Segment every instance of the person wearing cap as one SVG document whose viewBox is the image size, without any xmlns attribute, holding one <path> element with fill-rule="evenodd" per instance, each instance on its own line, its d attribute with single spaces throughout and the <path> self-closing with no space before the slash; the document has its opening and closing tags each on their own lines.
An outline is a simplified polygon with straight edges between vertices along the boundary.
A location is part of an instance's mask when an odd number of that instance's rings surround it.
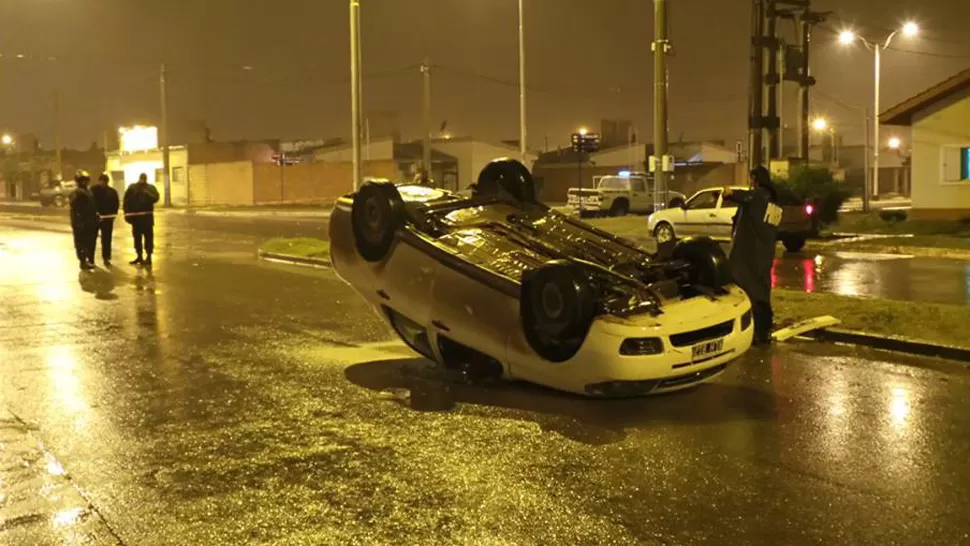
<svg viewBox="0 0 970 546">
<path fill-rule="evenodd" d="M 750 190 L 734 190 L 729 187 L 723 189 L 724 197 L 738 204 L 738 210 L 734 219 L 733 244 L 729 258 L 729 264 L 736 283 L 745 291 L 751 301 L 755 331 L 755 345 L 770 345 L 773 322 L 773 311 L 771 305 L 771 272 L 773 267 L 778 228 L 782 219 L 782 209 L 778 204 L 778 195 L 767 169 L 760 166 L 750 172 Z"/>
<path fill-rule="evenodd" d="M 132 230 L 137 258 L 130 265 L 140 265 L 151 266 L 154 241 L 154 207 L 160 198 L 159 193 L 155 186 L 148 183 L 147 174 L 141 174 L 137 183 L 129 186 L 124 195 L 123 204 L 126 221 L 132 226 Z"/>
<path fill-rule="evenodd" d="M 77 186 L 70 196 L 70 211 L 71 225 L 73 234 L 75 251 L 82 270 L 91 270 L 95 268 L 94 259 L 99 218 L 94 197 L 89 188 L 90 176 L 86 171 L 80 170 L 76 174 L 75 179 Z"/>
<path fill-rule="evenodd" d="M 113 230 L 114 222 L 120 207 L 118 192 L 110 186 L 110 179 L 106 172 L 99 176 L 98 183 L 92 186 L 91 189 L 100 219 L 97 230 L 100 235 L 103 264 L 107 267 L 111 267 Z M 96 236 L 95 245 L 97 240 Z"/>
</svg>

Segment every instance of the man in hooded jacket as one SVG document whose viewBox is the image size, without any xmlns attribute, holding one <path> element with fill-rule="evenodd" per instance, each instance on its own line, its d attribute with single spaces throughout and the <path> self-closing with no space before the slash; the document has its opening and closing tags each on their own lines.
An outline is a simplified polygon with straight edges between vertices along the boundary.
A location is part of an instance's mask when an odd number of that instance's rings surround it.
<svg viewBox="0 0 970 546">
<path fill-rule="evenodd" d="M 160 197 L 158 191 L 154 185 L 148 183 L 146 174 L 141 174 L 137 183 L 131 185 L 126 191 L 123 198 L 123 208 L 126 220 L 132 227 L 134 245 L 137 257 L 130 265 L 144 265 L 150 267 L 152 263 L 152 256 L 154 245 L 154 208 Z"/>
<path fill-rule="evenodd" d="M 99 220 L 95 199 L 88 187 L 90 182 L 90 175 L 85 171 L 81 170 L 76 173 L 75 179 L 77 186 L 70 196 L 70 217 L 76 255 L 79 261 L 81 269 L 86 271 L 94 269 L 94 258 Z"/>
<path fill-rule="evenodd" d="M 729 264 L 736 283 L 746 292 L 752 303 L 756 345 L 770 344 L 773 321 L 773 312 L 771 306 L 771 275 L 774 259 L 778 228 L 782 219 L 782 209 L 778 204 L 778 194 L 771 180 L 770 173 L 762 166 L 751 171 L 750 180 L 751 188 L 747 190 L 724 189 L 725 196 L 738 204 L 733 236 L 733 245 L 729 259 Z"/>
<path fill-rule="evenodd" d="M 100 220 L 97 230 L 100 234 L 102 249 L 102 256 L 105 267 L 111 267 L 112 243 L 114 222 L 120 207 L 118 192 L 110 186 L 110 179 L 106 173 L 99 176 L 99 183 L 90 188 L 95 201 Z"/>
</svg>

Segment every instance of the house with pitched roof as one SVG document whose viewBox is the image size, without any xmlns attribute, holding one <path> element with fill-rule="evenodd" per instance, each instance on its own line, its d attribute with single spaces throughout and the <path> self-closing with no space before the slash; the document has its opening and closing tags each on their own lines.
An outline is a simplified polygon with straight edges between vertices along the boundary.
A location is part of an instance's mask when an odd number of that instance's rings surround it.
<svg viewBox="0 0 970 546">
<path fill-rule="evenodd" d="M 970 220 L 970 68 L 893 107 L 880 115 L 880 122 L 885 125 L 909 127 L 911 131 L 912 167 L 912 217 L 917 219 L 938 220 Z"/>
</svg>

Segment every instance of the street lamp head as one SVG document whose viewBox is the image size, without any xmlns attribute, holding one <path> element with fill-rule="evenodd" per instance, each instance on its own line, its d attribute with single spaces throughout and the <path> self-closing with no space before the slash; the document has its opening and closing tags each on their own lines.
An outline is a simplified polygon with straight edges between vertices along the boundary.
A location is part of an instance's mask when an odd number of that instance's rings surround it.
<svg viewBox="0 0 970 546">
<path fill-rule="evenodd" d="M 825 131 L 828 127 L 828 123 L 826 119 L 822 118 L 816 118 L 812 124 L 813 128 L 817 131 Z"/>
<path fill-rule="evenodd" d="M 888 140 L 888 145 L 890 149 L 896 150 L 900 149 L 901 145 L 901 139 L 897 137 L 893 137 Z"/>
<path fill-rule="evenodd" d="M 845 45 L 851 45 L 856 39 L 856 33 L 850 30 L 845 30 L 839 33 L 839 40 L 840 44 Z"/>
<path fill-rule="evenodd" d="M 913 37 L 919 34 L 919 27 L 917 23 L 913 22 L 906 22 L 902 28 L 903 35 L 909 37 Z"/>
</svg>

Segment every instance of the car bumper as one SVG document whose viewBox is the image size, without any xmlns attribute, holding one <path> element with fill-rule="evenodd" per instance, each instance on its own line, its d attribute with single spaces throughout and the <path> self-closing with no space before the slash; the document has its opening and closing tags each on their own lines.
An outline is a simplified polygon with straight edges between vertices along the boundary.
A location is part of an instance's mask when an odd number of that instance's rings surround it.
<svg viewBox="0 0 970 546">
<path fill-rule="evenodd" d="M 731 287 L 729 293 L 713 301 L 701 297 L 667 305 L 659 318 L 647 315 L 625 318 L 601 317 L 595 321 L 580 352 L 571 360 L 561 364 L 542 362 L 511 362 L 514 376 L 562 390 L 595 397 L 636 396 L 681 390 L 710 380 L 725 371 L 729 363 L 742 355 L 751 347 L 754 331 L 750 313 L 751 305 L 746 295 L 738 287 Z M 627 339 L 659 339 L 663 349 L 655 354 L 621 355 L 621 348 Z M 694 347 L 713 342 L 722 343 L 716 351 L 695 357 Z M 704 332 L 731 323 L 729 333 L 704 336 Z"/>
</svg>

